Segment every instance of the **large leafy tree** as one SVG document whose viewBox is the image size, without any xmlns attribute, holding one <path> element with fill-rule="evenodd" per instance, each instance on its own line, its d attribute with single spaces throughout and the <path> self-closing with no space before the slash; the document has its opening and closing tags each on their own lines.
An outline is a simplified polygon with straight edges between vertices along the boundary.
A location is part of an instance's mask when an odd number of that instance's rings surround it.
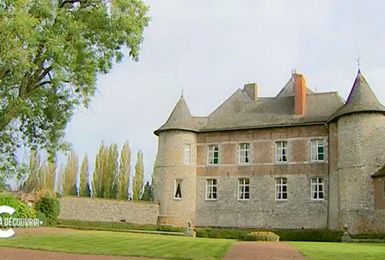
<svg viewBox="0 0 385 260">
<path fill-rule="evenodd" d="M 0 159 L 2 167 L 9 169 L 5 162 L 15 165 L 14 154 L 17 148 L 22 145 L 45 150 L 51 154 L 64 146 L 63 133 L 66 125 L 77 106 L 82 104 L 87 105 L 95 91 L 96 76 L 100 73 L 108 73 L 114 62 L 120 61 L 126 51 L 135 61 L 138 57 L 139 46 L 143 39 L 142 34 L 149 21 L 146 5 L 140 0 L 0 0 Z"/>
</svg>

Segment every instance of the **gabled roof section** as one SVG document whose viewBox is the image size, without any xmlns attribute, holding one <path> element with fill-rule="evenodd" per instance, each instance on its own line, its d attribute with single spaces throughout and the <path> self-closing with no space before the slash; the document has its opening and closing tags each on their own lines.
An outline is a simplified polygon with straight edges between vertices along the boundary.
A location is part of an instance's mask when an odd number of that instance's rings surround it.
<svg viewBox="0 0 385 260">
<path fill-rule="evenodd" d="M 192 118 L 190 111 L 186 102 L 183 96 L 181 96 L 174 108 L 166 123 L 154 132 L 157 136 L 161 131 L 170 130 L 179 130 L 196 131 L 204 125 L 205 119 L 197 117 Z"/>
<path fill-rule="evenodd" d="M 291 77 L 284 87 L 281 90 L 277 95 L 276 97 L 294 96 L 294 81 L 293 77 Z M 312 94 L 314 94 L 314 92 L 308 88 L 306 88 L 306 91 L 307 95 Z"/>
<path fill-rule="evenodd" d="M 206 126 L 199 131 L 202 132 L 227 130 L 250 129 L 287 126 L 317 124 L 322 124 L 327 122 L 331 115 L 343 105 L 343 102 L 336 92 L 316 93 L 307 95 L 306 107 L 304 116 L 299 117 L 294 115 L 294 96 L 288 96 L 264 98 L 259 98 L 256 100 L 251 100 L 247 97 L 243 98 L 244 93 L 240 90 L 238 90 L 208 117 Z"/>
<path fill-rule="evenodd" d="M 378 169 L 374 172 L 375 173 L 370 176 L 374 178 L 376 177 L 380 177 L 385 176 L 385 163 L 384 165 L 378 168 Z"/>
<path fill-rule="evenodd" d="M 385 114 L 385 107 L 380 103 L 372 90 L 367 82 L 365 78 L 359 70 L 348 98 L 344 106 L 339 109 L 332 117 L 330 120 L 332 120 L 341 116 L 354 113 L 365 112 L 381 112 Z"/>
</svg>

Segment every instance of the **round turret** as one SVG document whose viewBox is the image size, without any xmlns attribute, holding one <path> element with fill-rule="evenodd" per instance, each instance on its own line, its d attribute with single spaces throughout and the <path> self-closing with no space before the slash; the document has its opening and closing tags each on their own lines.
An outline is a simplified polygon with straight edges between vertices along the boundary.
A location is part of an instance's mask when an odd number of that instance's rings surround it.
<svg viewBox="0 0 385 260">
<path fill-rule="evenodd" d="M 158 219 L 159 224 L 163 225 L 186 226 L 190 223 L 195 223 L 196 193 L 196 163 L 197 139 L 195 131 L 195 122 L 191 114 L 183 97 L 181 97 L 178 102 L 167 121 L 162 127 L 154 132 L 158 137 L 158 153 L 155 167 L 156 175 L 156 182 L 155 200 L 160 206 L 160 215 Z"/>
<path fill-rule="evenodd" d="M 373 228 L 375 221 L 374 192 L 372 175 L 380 166 L 384 164 L 385 146 L 385 108 L 380 104 L 361 73 L 359 72 L 353 86 L 352 90 L 346 103 L 336 114 L 333 119 L 337 121 L 338 141 L 338 164 L 337 168 L 338 178 L 339 208 L 339 225 L 341 229 L 346 224 L 351 232 L 356 233 L 373 232 Z"/>
</svg>

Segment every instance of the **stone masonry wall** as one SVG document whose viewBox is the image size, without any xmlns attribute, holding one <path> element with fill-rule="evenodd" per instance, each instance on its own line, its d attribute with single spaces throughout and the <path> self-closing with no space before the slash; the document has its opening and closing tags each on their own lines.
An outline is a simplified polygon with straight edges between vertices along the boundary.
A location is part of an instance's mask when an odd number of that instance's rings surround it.
<svg viewBox="0 0 385 260">
<path fill-rule="evenodd" d="M 157 223 L 159 212 L 159 205 L 147 202 L 137 202 L 127 201 L 108 199 L 76 197 L 64 197 L 60 199 L 60 213 L 59 218 L 64 219 L 90 221 L 103 221 L 120 222 L 122 219 L 129 223 L 140 224 L 151 224 L 156 225 Z"/>
</svg>

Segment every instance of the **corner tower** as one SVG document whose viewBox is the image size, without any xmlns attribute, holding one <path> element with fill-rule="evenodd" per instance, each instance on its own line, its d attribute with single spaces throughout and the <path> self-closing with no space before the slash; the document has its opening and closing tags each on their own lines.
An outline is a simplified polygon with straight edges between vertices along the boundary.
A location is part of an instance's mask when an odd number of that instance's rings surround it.
<svg viewBox="0 0 385 260">
<path fill-rule="evenodd" d="M 158 151 L 155 169 L 157 176 L 155 182 L 157 188 L 155 194 L 155 201 L 160 204 L 160 215 L 157 222 L 162 225 L 187 226 L 188 222 L 195 223 L 196 193 L 196 146 L 197 142 L 196 129 L 197 119 L 192 117 L 185 99 L 181 96 L 166 123 L 154 132 L 158 137 Z"/>
<path fill-rule="evenodd" d="M 380 166 L 384 165 L 385 155 L 385 107 L 378 100 L 364 77 L 359 70 L 346 103 L 333 115 L 331 124 L 335 124 L 337 141 L 336 164 L 336 177 L 332 178 L 335 182 L 330 185 L 335 185 L 338 198 L 334 212 L 338 212 L 335 219 L 331 219 L 331 226 L 338 229 L 342 229 L 347 224 L 349 232 L 355 233 L 378 232 L 385 232 L 385 212 L 376 210 L 374 203 L 374 184 L 372 176 Z"/>
</svg>

